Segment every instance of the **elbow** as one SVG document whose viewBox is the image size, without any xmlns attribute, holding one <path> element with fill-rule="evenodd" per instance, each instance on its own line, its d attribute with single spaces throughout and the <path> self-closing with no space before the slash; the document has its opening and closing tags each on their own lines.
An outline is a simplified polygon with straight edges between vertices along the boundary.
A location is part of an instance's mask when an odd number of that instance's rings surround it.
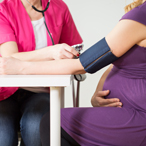
<svg viewBox="0 0 146 146">
<path fill-rule="evenodd" d="M 71 68 L 68 69 L 70 75 L 71 74 L 75 75 L 78 74 L 85 74 L 86 72 L 79 59 L 73 59 L 72 61 L 74 62 L 70 63 L 74 65 L 69 67 Z"/>
<path fill-rule="evenodd" d="M 77 71 L 72 74 L 76 74 L 74 75 L 78 74 L 85 74 L 87 72 L 84 70 L 79 70 L 81 71 Z"/>
<path fill-rule="evenodd" d="M 77 70 L 71 69 L 67 71 L 66 70 L 66 74 L 76 75 L 79 74 L 85 74 L 87 72 L 83 69 L 84 70 Z M 63 73 L 64 75 L 64 72 Z"/>
</svg>

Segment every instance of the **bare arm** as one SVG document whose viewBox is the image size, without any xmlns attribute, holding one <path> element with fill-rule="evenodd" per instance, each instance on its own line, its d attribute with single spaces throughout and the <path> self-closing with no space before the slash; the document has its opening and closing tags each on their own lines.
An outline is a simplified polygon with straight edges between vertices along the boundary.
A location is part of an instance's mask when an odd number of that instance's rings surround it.
<svg viewBox="0 0 146 146">
<path fill-rule="evenodd" d="M 112 52 L 115 56 L 120 57 L 128 51 L 133 45 L 138 44 L 146 38 L 146 35 L 144 34 L 146 29 L 146 26 L 137 22 L 130 20 L 123 20 L 118 23 L 118 25 L 106 36 L 106 40 Z M 93 96 L 92 95 L 91 103 L 94 107 L 105 106 L 112 106 L 121 107 L 122 105 L 122 103 L 117 98 L 109 99 L 104 99 L 103 97 L 108 95 L 110 91 L 109 90 L 105 91 L 102 91 L 103 87 L 103 85 L 107 76 L 111 70 L 112 66 L 111 65 L 103 75 L 100 80 L 98 84 L 95 92 Z M 144 33 L 142 32 L 143 30 L 144 32 Z"/>
<path fill-rule="evenodd" d="M 31 64 L 27 62 L 24 66 L 23 70 L 24 74 L 34 74 L 34 72 L 37 74 L 53 74 L 51 75 L 56 74 L 56 75 L 59 74 L 63 75 L 66 74 L 83 74 L 85 73 L 84 69 L 79 60 L 80 59 L 62 59 L 64 60 L 60 60 L 50 61 L 34 63 L 32 61 L 32 66 Z M 34 68 L 31 67 L 34 66 Z M 56 66 L 57 64 L 57 68 Z M 39 65 L 39 69 L 38 67 Z"/>
<path fill-rule="evenodd" d="M 79 60 L 80 59 L 67 59 L 50 61 L 38 62 L 21 62 L 11 59 L 12 60 L 11 65 L 6 63 L 7 60 L 5 59 L 1 59 L 1 73 L 8 74 L 72 74 L 85 73 L 84 69 Z M 126 53 L 131 47 L 138 43 L 146 38 L 146 26 L 140 23 L 136 22 L 132 20 L 121 20 L 117 25 L 106 37 L 106 40 L 111 50 L 115 56 L 119 57 Z M 20 62 L 21 66 L 19 65 L 18 65 Z M 13 66 L 12 64 L 13 62 Z"/>
<path fill-rule="evenodd" d="M 47 48 L 44 48 L 40 50 L 33 51 L 27 52 L 18 52 L 18 48 L 16 42 L 8 42 L 1 44 L 0 48 L 0 52 L 3 58 L 4 57 L 13 57 L 20 60 L 29 61 L 33 61 L 31 60 L 35 61 L 42 60 L 42 57 L 45 61 L 46 58 L 44 53 L 46 52 L 42 51 L 46 49 Z M 52 59 L 50 58 L 49 57 L 48 55 L 48 58 L 49 59 Z"/>
<path fill-rule="evenodd" d="M 96 90 L 91 99 L 91 103 L 93 107 L 108 107 L 106 106 L 115 107 L 121 107 L 122 105 L 121 101 L 120 103 L 118 98 L 106 99 L 103 97 L 108 95 L 110 91 L 109 90 L 103 91 L 103 86 L 105 81 L 113 66 L 114 65 L 110 65 L 110 66 L 104 73 L 100 79 L 98 84 Z"/>
<path fill-rule="evenodd" d="M 41 61 L 33 62 L 25 61 L 21 61 L 17 59 L 10 57 L 6 58 L 0 58 L 0 74 L 40 74 L 47 75 L 45 74 L 54 75 L 61 74 L 59 75 L 66 74 L 81 74 L 85 73 L 84 69 L 79 60 L 80 59 L 66 59 L 50 61 Z"/>
<path fill-rule="evenodd" d="M 124 19 L 126 20 L 121 20 L 111 32 L 106 36 L 106 40 L 112 52 L 115 56 L 120 57 L 127 52 L 130 48 L 136 44 L 137 44 L 143 40 L 146 39 L 146 26 L 138 22 L 132 20 Z"/>
<path fill-rule="evenodd" d="M 28 52 L 18 52 L 18 48 L 16 42 L 7 42 L 0 45 L 0 52 L 3 58 L 4 57 L 13 57 L 20 60 L 27 61 L 42 61 L 58 59 L 67 59 L 72 58 L 78 54 L 78 52 L 76 51 L 71 47 L 65 44 L 60 44 L 53 46 L 46 47 L 41 49 Z"/>
</svg>

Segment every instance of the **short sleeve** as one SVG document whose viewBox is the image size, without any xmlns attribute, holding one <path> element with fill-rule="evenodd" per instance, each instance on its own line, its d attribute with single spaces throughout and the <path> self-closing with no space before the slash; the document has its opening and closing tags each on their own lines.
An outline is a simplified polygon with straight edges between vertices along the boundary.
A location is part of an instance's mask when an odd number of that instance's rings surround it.
<svg viewBox="0 0 146 146">
<path fill-rule="evenodd" d="M 127 19 L 136 21 L 145 25 L 146 25 L 146 20 L 145 16 L 146 18 L 146 13 L 145 8 L 146 10 L 146 5 L 142 5 L 140 6 L 135 8 L 125 14 L 120 20 Z"/>
<path fill-rule="evenodd" d="M 66 8 L 64 20 L 63 26 L 60 39 L 59 43 L 65 43 L 71 46 L 73 45 L 82 43 L 82 39 L 76 27 L 70 12 L 67 6 L 66 7 Z"/>
<path fill-rule="evenodd" d="M 0 11 L 0 44 L 4 43 L 5 42 L 12 41 L 16 41 L 16 36 L 15 38 L 14 30 L 12 28 L 10 23 L 7 18 L 9 17 L 7 17 L 3 14 L 1 10 Z"/>
</svg>

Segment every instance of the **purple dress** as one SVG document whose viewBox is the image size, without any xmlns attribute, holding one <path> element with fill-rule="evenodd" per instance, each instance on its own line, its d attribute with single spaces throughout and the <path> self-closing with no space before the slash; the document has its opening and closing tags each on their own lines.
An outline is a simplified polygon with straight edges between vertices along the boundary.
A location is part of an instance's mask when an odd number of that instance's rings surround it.
<svg viewBox="0 0 146 146">
<path fill-rule="evenodd" d="M 82 146 L 146 146 L 146 48 L 138 46 L 139 45 L 134 45 L 130 50 L 114 63 L 114 66 L 112 70 L 109 74 L 105 82 L 104 86 L 104 90 L 108 89 L 111 91 L 107 98 L 119 98 L 123 104 L 122 108 L 109 107 L 85 108 L 72 108 L 62 109 L 61 121 L 62 127 L 66 132 L 70 135 Z M 122 19 L 130 19 L 141 23 L 146 25 L 146 2 L 138 7 L 133 9 L 122 17 Z"/>
</svg>

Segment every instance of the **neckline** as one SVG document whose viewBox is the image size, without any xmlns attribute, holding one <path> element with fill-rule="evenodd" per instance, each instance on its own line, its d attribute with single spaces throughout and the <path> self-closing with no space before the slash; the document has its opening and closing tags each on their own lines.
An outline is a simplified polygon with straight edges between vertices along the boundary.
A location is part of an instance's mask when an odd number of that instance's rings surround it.
<svg viewBox="0 0 146 146">
<path fill-rule="evenodd" d="M 43 21 L 44 17 L 40 18 L 41 19 L 30 21 L 33 23 L 37 23 Z"/>
</svg>

